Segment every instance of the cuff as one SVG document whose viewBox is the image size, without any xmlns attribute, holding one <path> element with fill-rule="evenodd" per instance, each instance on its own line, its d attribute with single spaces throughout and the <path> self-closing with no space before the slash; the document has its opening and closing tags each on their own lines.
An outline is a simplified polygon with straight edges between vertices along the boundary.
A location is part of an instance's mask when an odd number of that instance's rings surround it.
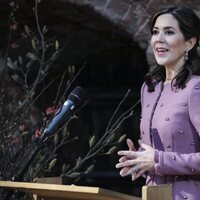
<svg viewBox="0 0 200 200">
<path fill-rule="evenodd" d="M 163 152 L 161 151 L 155 150 L 154 159 L 154 167 L 156 175 L 160 176 L 164 175 L 161 170 L 162 162 L 162 156 Z"/>
</svg>

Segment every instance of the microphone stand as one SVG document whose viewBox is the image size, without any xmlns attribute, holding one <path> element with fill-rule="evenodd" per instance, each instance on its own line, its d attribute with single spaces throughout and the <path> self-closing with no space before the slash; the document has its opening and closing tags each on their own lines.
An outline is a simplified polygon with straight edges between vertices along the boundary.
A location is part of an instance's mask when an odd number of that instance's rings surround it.
<svg viewBox="0 0 200 200">
<path fill-rule="evenodd" d="M 28 169 L 31 164 L 36 157 L 40 151 L 44 146 L 45 142 L 48 138 L 43 139 L 45 140 L 40 140 L 36 147 L 35 148 L 33 153 L 30 158 L 24 166 L 19 174 L 16 175 L 11 178 L 11 181 L 15 181 L 13 182 L 17 181 L 19 182 L 23 181 L 23 177 L 25 173 Z M 9 190 L 3 200 L 9 200 L 9 199 L 13 194 L 15 191 L 10 190 L 10 192 Z"/>
</svg>

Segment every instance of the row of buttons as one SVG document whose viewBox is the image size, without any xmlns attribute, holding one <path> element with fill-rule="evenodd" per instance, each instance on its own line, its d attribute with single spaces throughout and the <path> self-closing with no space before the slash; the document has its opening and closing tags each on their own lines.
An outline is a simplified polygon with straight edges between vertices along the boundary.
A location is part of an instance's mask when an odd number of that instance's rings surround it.
<svg viewBox="0 0 200 200">
<path fill-rule="evenodd" d="M 187 103 L 181 103 L 182 106 L 187 106 Z M 164 103 L 162 103 L 161 102 L 160 107 L 163 107 L 164 105 Z M 150 107 L 150 104 L 147 104 L 146 107 Z"/>
</svg>

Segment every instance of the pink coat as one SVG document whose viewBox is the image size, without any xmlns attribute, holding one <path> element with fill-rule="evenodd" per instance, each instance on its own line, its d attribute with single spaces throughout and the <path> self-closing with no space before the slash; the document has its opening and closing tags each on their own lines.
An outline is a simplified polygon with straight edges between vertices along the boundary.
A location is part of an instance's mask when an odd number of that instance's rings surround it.
<svg viewBox="0 0 200 200">
<path fill-rule="evenodd" d="M 151 145 L 156 149 L 154 162 L 155 170 L 148 172 L 146 183 L 148 185 L 168 184 L 172 184 L 174 200 L 181 200 L 185 199 L 192 200 L 200 200 L 200 76 L 193 76 L 187 83 L 185 89 L 179 89 L 171 88 L 171 83 L 164 84 L 160 82 L 156 84 L 154 92 L 149 93 L 147 90 L 147 85 L 143 84 L 141 91 L 142 115 L 140 127 L 141 133 L 141 140 L 145 143 Z"/>
</svg>

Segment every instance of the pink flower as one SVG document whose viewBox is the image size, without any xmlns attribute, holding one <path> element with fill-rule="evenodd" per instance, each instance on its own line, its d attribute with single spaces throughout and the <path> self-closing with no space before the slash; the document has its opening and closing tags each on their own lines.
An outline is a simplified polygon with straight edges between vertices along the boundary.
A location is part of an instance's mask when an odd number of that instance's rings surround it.
<svg viewBox="0 0 200 200">
<path fill-rule="evenodd" d="M 11 49 L 12 47 L 14 49 L 19 47 L 19 44 L 15 43 L 12 43 L 11 45 Z"/>
<path fill-rule="evenodd" d="M 20 132 L 21 131 L 22 132 L 27 130 L 27 126 L 24 124 L 20 124 L 18 128 Z"/>
<path fill-rule="evenodd" d="M 18 144 L 20 141 L 18 137 L 12 137 L 11 142 L 10 141 L 11 145 Z"/>
<path fill-rule="evenodd" d="M 11 24 L 10 27 L 11 30 L 17 30 L 17 24 Z"/>
<path fill-rule="evenodd" d="M 26 126 L 24 124 L 20 124 L 18 128 L 20 132 L 21 131 L 22 132 L 26 130 Z"/>
<path fill-rule="evenodd" d="M 46 112 L 46 115 L 53 115 L 57 112 L 58 108 L 54 106 L 47 108 L 45 112 Z"/>
<path fill-rule="evenodd" d="M 39 128 L 37 128 L 34 133 L 34 138 L 39 138 L 41 136 L 41 132 Z"/>
<path fill-rule="evenodd" d="M 27 34 L 23 33 L 21 33 L 21 36 L 23 39 L 27 38 Z"/>
</svg>

